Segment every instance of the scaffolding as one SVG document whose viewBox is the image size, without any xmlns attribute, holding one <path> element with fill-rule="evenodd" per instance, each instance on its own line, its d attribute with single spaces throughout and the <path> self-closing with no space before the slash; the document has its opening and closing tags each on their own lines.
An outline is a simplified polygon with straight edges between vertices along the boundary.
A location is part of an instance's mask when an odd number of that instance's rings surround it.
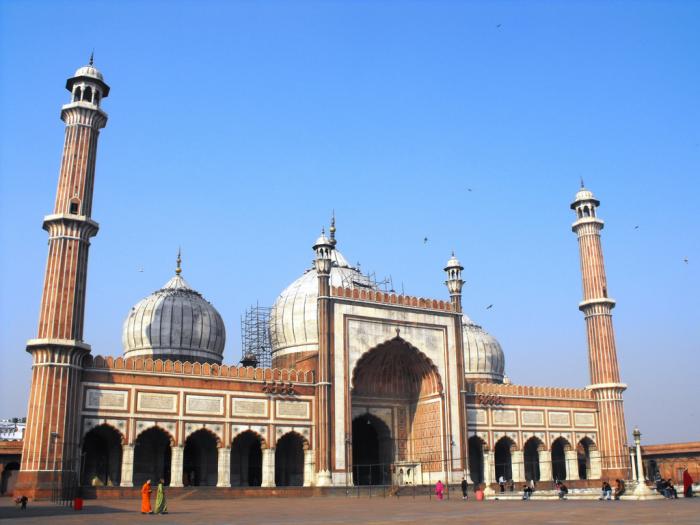
<svg viewBox="0 0 700 525">
<path fill-rule="evenodd" d="M 271 367 L 271 356 L 272 348 L 270 338 L 269 322 L 271 309 L 270 307 L 263 307 L 256 303 L 256 305 L 250 306 L 241 317 L 241 326 L 242 356 L 241 363 L 249 366 L 266 367 Z"/>
</svg>

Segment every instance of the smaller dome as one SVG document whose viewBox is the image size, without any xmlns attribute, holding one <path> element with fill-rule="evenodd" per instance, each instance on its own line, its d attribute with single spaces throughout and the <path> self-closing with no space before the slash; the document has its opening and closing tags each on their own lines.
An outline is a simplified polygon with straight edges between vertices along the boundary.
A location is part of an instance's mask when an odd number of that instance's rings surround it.
<svg viewBox="0 0 700 525">
<path fill-rule="evenodd" d="M 460 262 L 456 257 L 453 251 L 452 254 L 450 258 L 447 262 L 445 269 L 446 270 L 450 268 L 458 268 L 463 269 L 463 268 Z"/>
<path fill-rule="evenodd" d="M 179 260 L 178 273 L 160 289 L 137 303 L 131 310 L 124 323 L 122 337 L 122 341 L 125 357 L 148 357 L 173 360 L 207 362 L 221 364 L 226 338 L 224 323 L 218 311 L 196 291 L 192 289 L 179 274 Z"/>
<path fill-rule="evenodd" d="M 74 77 L 90 77 L 102 81 L 104 81 L 103 75 L 97 68 L 92 65 L 86 65 L 76 70 Z"/>
<path fill-rule="evenodd" d="M 465 371 L 465 376 L 468 381 L 477 382 L 489 382 L 502 383 L 504 379 L 505 360 L 503 351 L 498 341 L 491 335 L 465 315 L 463 323 L 463 336 Z"/>
<path fill-rule="evenodd" d="M 327 238 L 325 234 L 325 230 L 322 230 L 322 234 L 318 237 L 313 246 L 315 249 L 317 246 L 328 245 L 326 246 L 331 246 L 333 245 L 331 241 Z"/>
<path fill-rule="evenodd" d="M 590 200 L 594 200 L 594 196 L 592 192 L 586 188 L 582 187 L 576 194 L 575 199 L 573 200 L 577 201 Z"/>
</svg>

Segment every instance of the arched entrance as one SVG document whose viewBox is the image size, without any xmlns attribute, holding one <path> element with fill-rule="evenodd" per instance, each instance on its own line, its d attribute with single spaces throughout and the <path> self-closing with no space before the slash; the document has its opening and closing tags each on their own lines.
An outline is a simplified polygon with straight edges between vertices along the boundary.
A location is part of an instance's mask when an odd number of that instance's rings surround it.
<svg viewBox="0 0 700 525">
<path fill-rule="evenodd" d="M 262 449 L 260 436 L 251 431 L 245 431 L 237 436 L 233 441 L 231 448 L 231 467 L 230 478 L 231 486 L 261 486 L 262 482 Z"/>
<path fill-rule="evenodd" d="M 567 479 L 566 462 L 565 451 L 570 444 L 565 439 L 560 437 L 555 440 L 552 444 L 551 449 L 552 473 L 554 480 L 563 480 Z"/>
<path fill-rule="evenodd" d="M 275 485 L 279 487 L 282 486 L 302 486 L 304 481 L 304 440 L 298 433 L 290 432 L 277 441 L 275 453 Z"/>
<path fill-rule="evenodd" d="M 170 479 L 171 451 L 171 437 L 166 431 L 158 427 L 153 427 L 142 432 L 136 439 L 134 451 L 134 463 L 133 478 L 134 486 L 138 487 L 142 485 L 146 480 L 150 479 L 154 485 L 162 478 L 168 486 Z"/>
<path fill-rule="evenodd" d="M 353 441 L 353 463 L 353 481 L 355 485 L 368 485 L 391 484 L 390 465 L 394 459 L 393 443 L 388 426 L 380 419 L 368 413 L 357 417 L 353 421 L 352 429 Z"/>
<path fill-rule="evenodd" d="M 17 477 L 18 477 L 20 466 L 19 462 L 10 462 L 5 465 L 0 476 L 0 495 L 8 494 L 12 494 Z"/>
<path fill-rule="evenodd" d="M 577 446 L 578 474 L 580 480 L 585 480 L 590 478 L 591 468 L 591 459 L 590 455 L 591 449 L 595 446 L 589 438 L 585 437 L 580 440 Z"/>
<path fill-rule="evenodd" d="M 540 480 L 539 451 L 543 446 L 542 442 L 537 437 L 532 437 L 525 442 L 524 451 L 524 468 L 525 478 L 528 482 L 531 480 L 536 482 Z"/>
<path fill-rule="evenodd" d="M 121 445 L 122 435 L 111 426 L 102 424 L 92 429 L 84 437 L 82 450 L 83 456 L 81 484 L 85 486 L 119 486 L 121 475 L 121 465 L 122 449 Z"/>
<path fill-rule="evenodd" d="M 420 462 L 420 472 L 441 472 L 447 467 L 443 439 L 445 432 L 442 426 L 442 383 L 436 367 L 426 356 L 402 338 L 397 336 L 365 353 L 357 362 L 353 370 L 351 395 L 352 411 L 352 453 L 348 459 L 352 467 L 354 484 L 394 483 L 399 481 L 398 474 L 405 465 L 407 469 Z M 370 463 L 378 466 L 369 468 Z M 392 479 L 394 471 L 397 477 Z"/>
<path fill-rule="evenodd" d="M 497 442 L 494 450 L 495 456 L 495 467 L 496 481 L 500 480 L 501 476 L 507 481 L 512 479 L 512 463 L 511 452 L 516 449 L 514 443 L 509 437 L 503 437 Z"/>
<path fill-rule="evenodd" d="M 200 429 L 189 436 L 186 440 L 184 449 L 183 468 L 183 481 L 190 486 L 216 486 L 218 477 L 217 446 L 217 440 L 216 436 L 206 429 Z"/>
<path fill-rule="evenodd" d="M 484 448 L 485 444 L 483 440 L 477 436 L 472 436 L 468 441 L 469 470 L 471 479 L 473 484 L 479 484 L 484 482 Z"/>
</svg>

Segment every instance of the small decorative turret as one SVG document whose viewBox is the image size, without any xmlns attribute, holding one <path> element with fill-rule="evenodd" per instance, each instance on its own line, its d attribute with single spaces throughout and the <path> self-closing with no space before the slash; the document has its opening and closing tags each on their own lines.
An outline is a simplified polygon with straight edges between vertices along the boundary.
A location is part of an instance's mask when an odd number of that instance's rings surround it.
<svg viewBox="0 0 700 525">
<path fill-rule="evenodd" d="M 452 255 L 448 261 L 444 270 L 447 275 L 446 283 L 455 311 L 461 312 L 461 295 L 464 282 L 462 279 L 462 272 L 464 268 L 460 263 L 452 251 Z"/>
<path fill-rule="evenodd" d="M 313 246 L 316 256 L 314 261 L 315 267 L 319 275 L 330 275 L 332 261 L 331 256 L 333 249 L 333 243 L 326 237 L 324 228 Z"/>
<path fill-rule="evenodd" d="M 335 236 L 336 231 L 335 220 L 335 214 L 333 210 L 333 212 L 331 222 L 329 230 L 330 236 L 330 242 L 334 248 L 337 243 Z"/>
</svg>

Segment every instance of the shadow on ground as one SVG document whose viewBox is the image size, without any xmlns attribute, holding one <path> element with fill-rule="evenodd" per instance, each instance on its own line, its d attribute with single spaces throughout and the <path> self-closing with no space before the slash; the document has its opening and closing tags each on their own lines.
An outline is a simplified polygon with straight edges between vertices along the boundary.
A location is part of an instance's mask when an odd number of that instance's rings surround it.
<svg viewBox="0 0 700 525">
<path fill-rule="evenodd" d="M 86 506 L 80 511 L 76 511 L 69 507 L 53 506 L 34 506 L 30 503 L 26 510 L 20 510 L 19 506 L 14 507 L 8 506 L 0 507 L 0 520 L 7 519 L 11 519 L 16 520 L 26 518 L 48 517 L 55 516 L 66 516 L 97 515 L 112 514 L 128 512 L 127 510 L 112 507 L 97 505 L 92 505 Z"/>
</svg>

